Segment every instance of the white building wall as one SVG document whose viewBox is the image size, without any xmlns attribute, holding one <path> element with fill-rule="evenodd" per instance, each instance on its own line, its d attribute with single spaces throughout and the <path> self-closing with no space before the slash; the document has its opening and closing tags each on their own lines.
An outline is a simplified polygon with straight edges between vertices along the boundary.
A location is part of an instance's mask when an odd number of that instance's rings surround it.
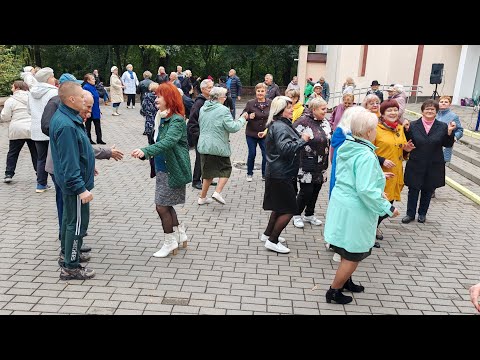
<svg viewBox="0 0 480 360">
<path fill-rule="evenodd" d="M 458 74 L 457 74 L 454 92 L 453 104 L 460 105 L 460 99 L 467 97 L 472 97 L 473 90 L 478 66 L 480 57 L 480 45 L 464 45 L 462 48 L 462 57 L 458 62 Z"/>
</svg>

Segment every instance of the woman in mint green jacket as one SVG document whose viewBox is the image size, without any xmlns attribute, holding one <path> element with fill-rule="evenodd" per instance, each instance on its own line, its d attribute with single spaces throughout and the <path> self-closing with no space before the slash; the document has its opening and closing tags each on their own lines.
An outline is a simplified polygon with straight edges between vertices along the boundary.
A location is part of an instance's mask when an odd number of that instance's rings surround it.
<svg viewBox="0 0 480 360">
<path fill-rule="evenodd" d="M 376 229 L 379 217 L 387 214 L 392 217 L 399 216 L 399 211 L 384 197 L 385 177 L 375 153 L 376 148 L 372 143 L 375 139 L 378 120 L 375 114 L 367 112 L 361 112 L 351 120 L 351 130 L 352 136 L 347 135 L 346 141 L 339 148 L 337 152 L 336 182 L 331 194 L 329 205 L 327 210 L 324 237 L 326 242 L 330 244 L 330 248 L 342 257 L 334 279 L 330 288 L 326 294 L 326 300 L 329 304 L 332 300 L 337 303 L 346 304 L 352 301 L 352 297 L 343 295 L 342 290 L 354 292 L 364 292 L 364 287 L 353 283 L 351 276 L 356 269 L 359 262 L 369 256 L 375 241 Z"/>
<path fill-rule="evenodd" d="M 173 206 L 185 203 L 186 191 L 186 184 L 192 181 L 191 168 L 187 142 L 187 130 L 184 116 L 185 112 L 182 98 L 176 86 L 170 83 L 162 83 L 157 89 L 155 103 L 158 109 L 155 120 L 153 139 L 156 143 L 143 148 L 133 150 L 131 154 L 134 158 L 147 159 L 154 157 L 155 162 L 156 180 L 155 202 L 157 212 L 161 219 L 165 236 L 165 240 L 161 249 L 153 254 L 154 257 L 166 257 L 171 251 L 175 256 L 179 243 L 183 243 L 183 247 L 187 247 L 187 236 L 184 225 L 179 223 L 176 212 Z"/>
<path fill-rule="evenodd" d="M 227 89 L 222 87 L 213 87 L 209 95 L 209 100 L 204 103 L 199 113 L 199 121 L 200 133 L 197 148 L 201 158 L 202 175 L 203 181 L 201 194 L 198 200 L 199 205 L 211 203 L 212 199 L 222 204 L 226 203 L 221 194 L 221 193 L 231 174 L 232 168 L 230 159 L 231 151 L 229 140 L 229 134 L 237 132 L 245 125 L 247 115 L 245 112 L 239 119 L 234 120 L 229 109 L 223 105 L 227 97 Z M 211 198 L 206 197 L 209 186 L 215 177 L 219 178 L 218 184 Z"/>
</svg>

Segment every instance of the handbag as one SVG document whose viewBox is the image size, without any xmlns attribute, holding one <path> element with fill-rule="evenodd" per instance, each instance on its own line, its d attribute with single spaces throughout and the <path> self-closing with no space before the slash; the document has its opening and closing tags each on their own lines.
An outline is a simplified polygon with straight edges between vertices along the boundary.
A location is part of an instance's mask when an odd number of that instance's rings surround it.
<svg viewBox="0 0 480 360">
<path fill-rule="evenodd" d="M 302 159 L 302 170 L 305 172 L 314 172 L 315 168 L 315 166 L 318 162 L 317 156 L 309 155 L 304 155 Z"/>
</svg>

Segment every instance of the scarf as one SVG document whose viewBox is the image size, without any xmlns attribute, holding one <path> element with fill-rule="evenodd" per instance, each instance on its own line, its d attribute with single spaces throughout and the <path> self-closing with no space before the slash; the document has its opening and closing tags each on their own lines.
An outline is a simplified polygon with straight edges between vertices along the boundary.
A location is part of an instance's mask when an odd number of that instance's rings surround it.
<svg viewBox="0 0 480 360">
<path fill-rule="evenodd" d="M 398 125 L 399 124 L 398 119 L 394 122 L 392 122 L 382 117 L 381 120 L 382 124 L 389 129 L 395 132 Z"/>
<path fill-rule="evenodd" d="M 134 79 L 133 72 L 132 70 L 127 70 L 130 75 L 130 78 L 133 79 Z"/>
</svg>

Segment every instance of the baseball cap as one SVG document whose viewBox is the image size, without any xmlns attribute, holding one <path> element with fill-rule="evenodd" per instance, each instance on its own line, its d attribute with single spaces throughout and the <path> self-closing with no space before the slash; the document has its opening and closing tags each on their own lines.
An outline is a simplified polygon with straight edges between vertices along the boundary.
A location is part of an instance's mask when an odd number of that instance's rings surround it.
<svg viewBox="0 0 480 360">
<path fill-rule="evenodd" d="M 61 84 L 64 82 L 69 81 L 73 81 L 78 83 L 81 84 L 84 82 L 80 80 L 77 80 L 75 76 L 69 73 L 65 73 L 61 75 L 59 79 L 59 83 Z"/>
</svg>

